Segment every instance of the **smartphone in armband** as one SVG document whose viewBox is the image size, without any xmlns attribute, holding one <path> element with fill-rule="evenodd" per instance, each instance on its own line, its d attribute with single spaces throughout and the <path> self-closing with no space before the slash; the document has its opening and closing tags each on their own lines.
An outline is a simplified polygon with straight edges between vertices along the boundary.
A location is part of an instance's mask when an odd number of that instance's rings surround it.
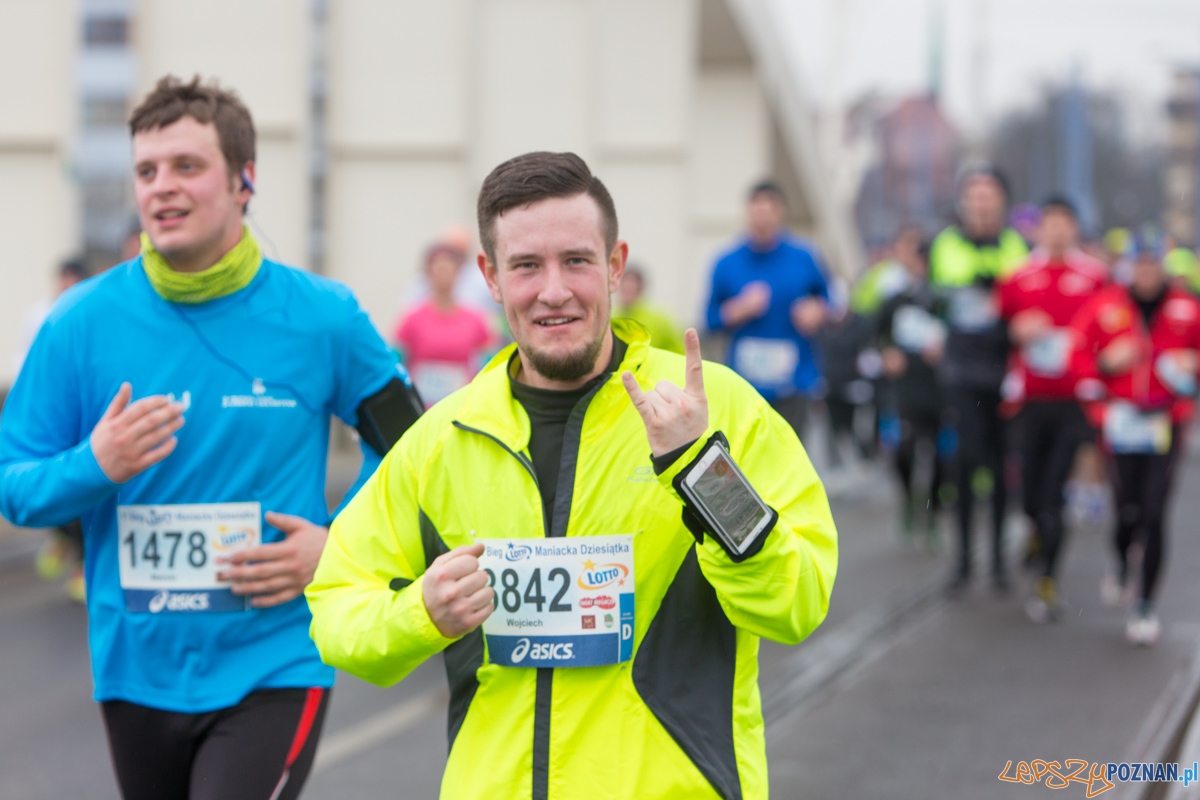
<svg viewBox="0 0 1200 800">
<path fill-rule="evenodd" d="M 708 441 L 698 457 L 678 475 L 674 482 L 677 490 L 702 518 L 707 532 L 719 541 L 734 562 L 740 562 L 761 550 L 762 542 L 778 521 L 778 513 L 762 500 L 731 457 L 724 436 L 719 432 Z"/>
</svg>

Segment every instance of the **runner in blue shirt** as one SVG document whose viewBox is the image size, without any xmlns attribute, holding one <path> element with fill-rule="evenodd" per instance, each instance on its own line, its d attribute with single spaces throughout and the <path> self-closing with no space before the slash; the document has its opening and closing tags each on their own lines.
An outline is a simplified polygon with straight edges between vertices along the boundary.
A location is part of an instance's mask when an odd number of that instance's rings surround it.
<svg viewBox="0 0 1200 800">
<path fill-rule="evenodd" d="M 255 133 L 249 113 L 236 96 L 218 87 L 165 78 L 131 115 L 136 199 L 144 232 L 141 255 L 64 293 L 44 324 L 5 405 L 0 433 L 0 512 L 17 525 L 52 526 L 83 517 L 90 644 L 96 698 L 101 704 L 120 789 L 127 800 L 295 798 L 310 768 L 334 675 L 322 662 L 307 633 L 311 619 L 302 591 L 312 577 L 328 532 L 324 485 L 331 414 L 360 429 L 366 444 L 360 482 L 369 476 L 403 424 L 418 415 L 405 374 L 344 285 L 264 259 L 241 218 L 254 190 Z"/>
<path fill-rule="evenodd" d="M 747 208 L 747 235 L 742 241 L 719 258 L 714 269 L 706 320 L 710 330 L 730 333 L 727 364 L 754 386 L 802 437 L 809 397 L 822 391 L 822 374 L 813 342 L 825 319 L 830 292 L 814 245 L 790 235 L 784 224 L 787 208 L 783 191 L 774 181 L 764 181 L 751 188 Z"/>
</svg>

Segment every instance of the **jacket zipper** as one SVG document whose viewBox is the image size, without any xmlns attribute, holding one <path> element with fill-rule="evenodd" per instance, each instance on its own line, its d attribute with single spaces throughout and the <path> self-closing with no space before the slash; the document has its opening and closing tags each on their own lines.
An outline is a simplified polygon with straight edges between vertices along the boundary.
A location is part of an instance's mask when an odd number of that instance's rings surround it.
<svg viewBox="0 0 1200 800">
<path fill-rule="evenodd" d="M 549 538 L 550 532 L 550 526 L 544 502 L 541 497 L 540 486 L 534 467 L 531 461 L 524 453 L 513 450 L 497 437 L 487 432 L 464 424 L 456 420 L 451 423 L 458 429 L 483 436 L 494 442 L 506 452 L 518 460 L 533 480 L 537 490 L 539 505 L 542 511 L 543 529 L 543 538 Z"/>
<path fill-rule="evenodd" d="M 532 777 L 532 800 L 545 800 L 548 795 L 548 764 L 549 730 L 547 725 L 544 730 L 538 723 L 539 719 L 549 717 L 554 668 L 537 668 L 536 673 L 534 736 L 534 773 Z M 523 453 L 515 451 L 495 436 L 482 430 L 465 425 L 455 420 L 452 424 L 461 430 L 481 435 L 493 441 L 505 451 L 518 460 L 534 481 L 542 513 L 544 538 L 549 538 L 551 526 L 534 467 L 530 459 Z M 546 754 L 546 762 L 539 767 L 538 750 L 544 750 Z"/>
</svg>

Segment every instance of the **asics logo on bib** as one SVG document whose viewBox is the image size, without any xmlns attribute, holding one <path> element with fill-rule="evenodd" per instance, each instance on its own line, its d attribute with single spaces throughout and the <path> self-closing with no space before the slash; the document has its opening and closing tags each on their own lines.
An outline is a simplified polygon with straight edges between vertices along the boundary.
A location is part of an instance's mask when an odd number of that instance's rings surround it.
<svg viewBox="0 0 1200 800">
<path fill-rule="evenodd" d="M 574 660 L 573 643 L 544 643 L 531 645 L 529 638 L 521 638 L 511 653 L 511 660 L 513 664 L 521 663 L 528 654 L 530 660 Z"/>
<path fill-rule="evenodd" d="M 152 613 L 159 613 L 163 611 L 207 611 L 209 607 L 209 593 L 205 592 L 174 593 L 164 590 L 159 592 L 150 600 L 148 609 Z"/>
</svg>

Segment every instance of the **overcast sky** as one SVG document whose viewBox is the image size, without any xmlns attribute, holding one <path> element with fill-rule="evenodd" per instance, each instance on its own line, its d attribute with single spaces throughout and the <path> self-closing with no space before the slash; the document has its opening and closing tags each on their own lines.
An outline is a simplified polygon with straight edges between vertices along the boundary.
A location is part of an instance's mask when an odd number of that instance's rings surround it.
<svg viewBox="0 0 1200 800">
<path fill-rule="evenodd" d="M 1013 107 L 1034 103 L 1041 85 L 1066 79 L 1077 64 L 1088 87 L 1117 90 L 1130 101 L 1130 120 L 1136 136 L 1161 132 L 1162 112 L 1173 64 L 1200 64 L 1200 0 L 776 0 L 784 24 L 791 29 L 813 101 L 823 105 L 835 99 L 840 71 L 843 97 L 854 100 L 873 88 L 887 95 L 920 91 L 928 84 L 931 34 L 939 5 L 944 11 L 944 100 L 952 118 L 961 125 L 970 127 L 975 117 L 972 67 L 976 29 L 976 7 L 986 7 L 988 64 L 983 103 L 991 120 Z M 845 45 L 838 60 L 833 49 L 839 27 L 837 14 L 841 14 Z"/>
</svg>

